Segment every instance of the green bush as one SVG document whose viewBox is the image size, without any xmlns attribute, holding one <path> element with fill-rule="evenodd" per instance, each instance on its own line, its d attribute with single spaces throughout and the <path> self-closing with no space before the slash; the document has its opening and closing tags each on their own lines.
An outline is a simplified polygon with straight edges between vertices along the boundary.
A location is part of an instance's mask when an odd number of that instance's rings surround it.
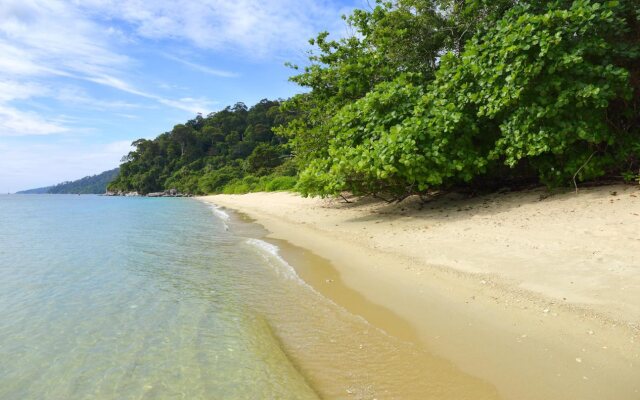
<svg viewBox="0 0 640 400">
<path fill-rule="evenodd" d="M 179 170 L 166 180 L 163 187 L 169 189 L 176 188 L 180 193 L 199 194 L 205 193 L 199 189 L 198 181 L 199 177 L 197 173 L 184 168 Z"/>
<path fill-rule="evenodd" d="M 638 74 L 640 51 L 636 33 L 630 31 L 634 18 L 632 2 L 575 0 L 515 5 L 494 21 L 486 21 L 460 51 L 444 54 L 432 81 L 417 74 L 399 72 L 393 80 L 377 84 L 365 94 L 332 112 L 306 132 L 324 132 L 326 146 L 306 154 L 297 189 L 305 195 L 335 195 L 346 190 L 359 194 L 387 192 L 399 197 L 412 193 L 472 183 L 476 180 L 521 179 L 535 178 L 548 185 L 570 184 L 575 174 L 578 180 L 592 179 L 608 174 L 627 171 L 630 165 L 638 166 L 640 134 Z M 291 125 L 292 144 L 303 150 L 308 136 L 297 134 L 297 125 Z M 324 75 L 308 69 L 305 74 L 314 90 Z M 345 60 L 327 58 L 325 70 L 341 69 Z"/>
<path fill-rule="evenodd" d="M 223 168 L 209 172 L 199 178 L 198 185 L 199 190 L 204 193 L 214 193 L 220 191 L 230 182 L 241 177 L 243 172 L 239 168 L 235 168 L 231 166 L 225 166 Z"/>
<path fill-rule="evenodd" d="M 179 125 L 153 140 L 140 139 L 134 143 L 136 150 L 127 156 L 110 188 L 145 193 L 174 187 L 190 193 L 242 193 L 256 191 L 297 189 L 304 195 L 330 196 L 349 190 L 355 194 L 390 194 L 397 199 L 412 193 L 474 185 L 501 185 L 518 179 L 556 185 L 606 176 L 622 176 L 631 180 L 640 168 L 640 8 L 635 0 L 556 0 L 550 1 L 478 0 L 444 1 L 418 0 L 377 1 L 372 10 L 356 10 L 345 19 L 356 34 L 333 41 L 325 31 L 313 39 L 308 64 L 290 80 L 308 89 L 283 102 L 263 100 L 250 108 L 241 103 Z"/>
<path fill-rule="evenodd" d="M 292 190 L 296 184 L 296 178 L 288 176 L 276 176 L 272 175 L 259 177 L 251 176 L 247 176 L 241 179 L 236 179 L 232 181 L 223 188 L 222 192 L 226 194 L 243 194 L 253 192 L 267 191 L 268 192 L 275 191 Z"/>
<path fill-rule="evenodd" d="M 297 180 L 296 177 L 288 176 L 276 176 L 267 181 L 264 187 L 264 191 L 270 192 L 275 191 L 281 191 L 292 190 L 296 185 Z"/>
</svg>

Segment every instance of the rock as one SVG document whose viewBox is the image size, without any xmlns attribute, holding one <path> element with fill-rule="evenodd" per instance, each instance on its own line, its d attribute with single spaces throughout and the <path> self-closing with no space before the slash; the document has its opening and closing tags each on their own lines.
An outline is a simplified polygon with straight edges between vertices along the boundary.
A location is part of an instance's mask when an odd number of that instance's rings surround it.
<svg viewBox="0 0 640 400">
<path fill-rule="evenodd" d="M 103 196 L 118 196 L 133 197 L 142 196 L 155 198 L 156 197 L 192 197 L 192 194 L 184 194 L 177 191 L 178 190 L 174 188 L 160 192 L 153 192 L 146 194 L 142 195 L 136 191 L 127 192 L 119 191 L 106 191 Z"/>
</svg>

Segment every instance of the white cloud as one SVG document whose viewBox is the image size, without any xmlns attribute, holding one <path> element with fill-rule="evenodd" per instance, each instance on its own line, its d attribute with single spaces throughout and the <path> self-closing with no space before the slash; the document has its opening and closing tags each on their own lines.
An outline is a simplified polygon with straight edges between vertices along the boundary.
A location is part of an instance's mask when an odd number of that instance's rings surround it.
<svg viewBox="0 0 640 400">
<path fill-rule="evenodd" d="M 107 86 L 115 88 L 122 91 L 142 97 L 154 100 L 167 106 L 192 113 L 207 112 L 215 102 L 212 101 L 205 98 L 200 98 L 196 99 L 192 98 L 171 99 L 139 90 L 131 86 L 127 83 L 117 78 L 111 76 L 103 75 L 101 76 L 86 78 L 87 80 Z"/>
<path fill-rule="evenodd" d="M 215 76 L 232 78 L 230 77 L 237 77 L 240 75 L 233 72 L 211 68 L 210 67 L 195 63 L 173 56 L 165 55 L 165 57 L 169 59 L 177 62 L 187 66 L 195 70 L 209 74 Z"/>
<path fill-rule="evenodd" d="M 334 32 L 338 26 L 344 26 L 339 19 L 340 11 L 348 11 L 340 7 L 337 1 L 323 0 L 195 0 L 188 1 L 162 0 L 149 1 L 139 0 L 85 0 L 77 2 L 85 12 L 127 22 L 132 26 L 136 34 L 142 37 L 154 39 L 171 39 L 189 42 L 200 48 L 229 51 L 240 50 L 251 57 L 259 57 L 290 54 L 306 48 L 308 39 L 321 30 L 329 29 Z"/>
<path fill-rule="evenodd" d="M 306 40 L 319 30 L 335 25 L 340 9 L 333 0 L 193 0 L 189 1 L 157 0 L 151 2 L 142 0 L 80 0 L 68 1 L 46 0 L 3 0 L 0 9 L 0 74 L 0 80 L 66 77 L 94 83 L 157 102 L 166 106 L 189 112 L 209 112 L 213 101 L 203 98 L 172 99 L 141 89 L 127 81 L 126 74 L 139 63 L 118 50 L 119 45 L 133 43 L 138 38 L 182 41 L 200 48 L 242 53 L 250 58 L 297 53 L 306 46 Z M 210 67 L 172 56 L 166 56 L 195 70 L 219 77 L 235 77 L 236 73 Z M 7 91 L 0 87 L 0 105 L 15 110 L 8 102 L 22 97 L 7 98 Z M 62 132 L 66 129 L 47 129 L 47 124 L 39 123 L 44 129 L 32 129 L 28 132 Z M 108 104 L 95 98 L 96 108 Z M 41 96 L 46 93 L 31 91 L 30 96 Z M 89 104 L 89 97 L 83 96 L 82 103 Z M 22 83 L 22 89 L 28 88 L 28 84 Z"/>
<path fill-rule="evenodd" d="M 129 58 L 112 50 L 101 27 L 93 23 L 81 12 L 65 2 L 40 0 L 4 0 L 0 18 L 0 31 L 3 37 L 1 44 L 3 49 L 11 54 L 11 59 L 20 68 L 12 68 L 10 72 L 38 74 L 61 74 L 65 75 L 110 73 L 114 69 L 130 63 Z"/>
<path fill-rule="evenodd" d="M 3 56 L 0 59 L 0 70 L 4 75 L 15 76 L 51 75 L 66 75 L 65 73 L 50 68 L 44 65 L 37 63 L 34 56 L 24 49 L 21 49 L 0 38 L 0 52 Z M 3 21 L 0 18 L 0 23 Z"/>
<path fill-rule="evenodd" d="M 0 0 L 0 192 L 6 184 L 14 190 L 77 178 L 113 167 L 127 151 L 122 143 L 107 146 L 91 143 L 90 134 L 98 131 L 89 115 L 55 107 L 59 105 L 71 105 L 104 110 L 124 118 L 137 117 L 131 110 L 152 105 L 161 109 L 173 108 L 193 114 L 210 112 L 215 102 L 187 89 L 184 82 L 147 75 L 143 57 L 158 53 L 154 46 L 184 49 L 186 53 L 197 51 L 210 56 L 211 50 L 244 58 L 290 58 L 302 55 L 307 46 L 307 39 L 323 28 L 335 33 L 340 25 L 338 0 L 93 0 Z M 193 61 L 203 59 L 198 57 L 192 59 L 172 58 L 190 68 L 220 78 L 232 78 L 238 74 Z M 99 86 L 119 91 L 124 99 L 96 98 Z M 36 136 L 62 134 L 55 138 L 57 145 L 37 143 L 50 141 Z M 71 138 L 86 141 L 69 144 Z M 15 138 L 29 135 L 37 138 Z M 181 95 L 166 95 L 177 92 Z"/>
<path fill-rule="evenodd" d="M 137 62 L 115 50 L 114 44 L 110 42 L 113 38 L 122 39 L 121 31 L 112 27 L 106 27 L 92 20 L 84 9 L 67 2 L 44 0 L 5 0 L 0 11 L 0 53 L 4 54 L 0 59 L 0 79 L 23 79 L 61 76 L 90 82 L 122 91 L 126 93 L 152 100 L 167 106 L 190 112 L 201 112 L 200 108 L 213 102 L 203 99 L 196 102 L 166 98 L 137 88 L 122 77 Z M 8 99 L 6 94 L 0 93 L 0 104 L 6 106 L 9 101 L 19 98 Z M 28 134 L 47 130 L 32 129 L 21 134 Z M 52 133 L 66 131 L 59 129 L 48 129 Z M 99 106 L 107 104 L 96 100 L 95 105 Z M 89 99 L 85 96 L 82 100 L 87 104 Z"/>
<path fill-rule="evenodd" d="M 130 141 L 117 141 L 113 143 L 88 145 L 82 143 L 68 142 L 56 144 L 37 144 L 23 145 L 0 143 L 0 192 L 4 193 L 51 185 L 68 180 L 72 180 L 99 173 L 117 167 L 121 158 L 131 150 Z"/>
<path fill-rule="evenodd" d="M 204 114 L 208 113 L 216 102 L 211 101 L 205 98 L 194 98 L 186 97 L 175 100 L 171 100 L 162 98 L 158 98 L 158 101 L 165 105 L 186 111 L 195 114 L 200 113 Z"/>
<path fill-rule="evenodd" d="M 89 95 L 83 88 L 75 86 L 62 86 L 55 92 L 55 98 L 63 102 L 82 106 L 93 109 L 114 109 L 118 110 L 127 109 L 134 109 L 145 108 L 142 104 L 118 100 L 112 101 L 97 99 Z"/>
<path fill-rule="evenodd" d="M 132 120 L 139 119 L 140 119 L 140 117 L 136 115 L 123 113 L 116 113 L 115 115 L 120 117 Z"/>
<path fill-rule="evenodd" d="M 0 137 L 5 136 L 46 135 L 66 132 L 68 129 L 60 119 L 55 120 L 50 120 L 42 117 L 36 113 L 28 111 L 23 111 L 9 105 L 11 101 L 28 99 L 32 97 L 40 97 L 48 95 L 49 88 L 38 83 L 34 82 L 20 82 L 12 80 L 0 80 Z"/>
<path fill-rule="evenodd" d="M 21 111 L 17 109 L 0 104 L 0 137 L 5 136 L 47 135 L 67 132 L 69 129 L 63 124 L 59 122 L 47 120 L 32 112 Z"/>
<path fill-rule="evenodd" d="M 14 80 L 0 80 L 0 103 L 4 103 L 16 100 L 22 100 L 35 97 L 45 96 L 49 94 L 49 88 L 36 82 L 21 82 Z"/>
<path fill-rule="evenodd" d="M 118 141 L 106 144 L 103 148 L 105 149 L 103 153 L 110 154 L 114 154 L 123 156 L 127 154 L 131 151 L 136 150 L 131 144 L 134 140 L 124 140 L 122 141 Z"/>
</svg>

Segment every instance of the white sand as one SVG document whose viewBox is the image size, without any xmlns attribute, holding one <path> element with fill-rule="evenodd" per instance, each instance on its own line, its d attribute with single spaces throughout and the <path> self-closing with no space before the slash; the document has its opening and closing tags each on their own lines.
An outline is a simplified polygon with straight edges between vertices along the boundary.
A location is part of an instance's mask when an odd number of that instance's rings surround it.
<svg viewBox="0 0 640 400">
<path fill-rule="evenodd" d="M 201 199 L 247 214 L 271 232 L 271 237 L 285 240 L 330 260 L 339 271 L 344 282 L 373 302 L 388 308 L 414 325 L 421 339 L 433 351 L 455 362 L 460 368 L 495 384 L 506 399 L 640 399 L 640 345 L 638 335 L 640 320 L 640 190 L 633 186 L 609 186 L 550 196 L 543 190 L 493 195 L 468 199 L 447 197 L 422 205 L 414 198 L 393 206 L 380 201 L 362 200 L 348 205 L 336 200 L 306 199 L 287 193 L 260 193 L 237 196 L 209 196 Z M 381 326 L 393 334 L 393 326 Z"/>
</svg>

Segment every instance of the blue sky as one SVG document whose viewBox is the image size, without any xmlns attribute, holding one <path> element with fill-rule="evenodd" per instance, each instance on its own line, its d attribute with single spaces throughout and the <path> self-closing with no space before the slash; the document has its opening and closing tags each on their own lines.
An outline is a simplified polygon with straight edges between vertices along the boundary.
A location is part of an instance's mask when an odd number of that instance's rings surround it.
<svg viewBox="0 0 640 400">
<path fill-rule="evenodd" d="M 346 27 L 340 16 L 357 7 L 367 7 L 366 0 L 97 0 L 2 0 L 0 13 L 0 193 L 48 185 L 97 173 L 117 166 L 120 158 L 130 150 L 129 144 L 139 137 L 152 138 L 201 112 L 207 114 L 239 101 L 250 105 L 264 98 L 285 98 L 301 90 L 286 80 L 293 72 L 284 66 L 285 60 L 304 64 L 307 40 L 321 30 L 345 35 Z"/>
</svg>

